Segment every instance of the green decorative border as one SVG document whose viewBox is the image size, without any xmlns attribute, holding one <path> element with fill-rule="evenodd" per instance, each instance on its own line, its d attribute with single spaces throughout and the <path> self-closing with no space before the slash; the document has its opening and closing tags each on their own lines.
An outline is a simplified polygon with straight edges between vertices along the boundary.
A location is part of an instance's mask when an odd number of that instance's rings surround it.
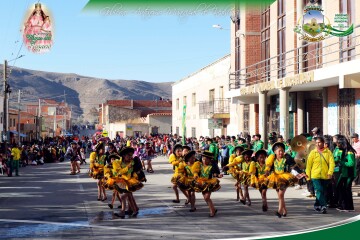
<svg viewBox="0 0 360 240">
<path fill-rule="evenodd" d="M 83 10 L 86 11 L 98 10 L 105 7 L 109 7 L 113 6 L 117 4 L 121 4 L 126 10 L 130 10 L 139 7 L 150 7 L 165 8 L 169 7 L 186 8 L 191 8 L 199 6 L 201 4 L 214 5 L 222 7 L 236 4 L 243 5 L 259 6 L 265 3 L 268 4 L 275 2 L 275 0 L 170 0 L 172 1 L 166 0 L 90 0 L 85 6 Z"/>
</svg>

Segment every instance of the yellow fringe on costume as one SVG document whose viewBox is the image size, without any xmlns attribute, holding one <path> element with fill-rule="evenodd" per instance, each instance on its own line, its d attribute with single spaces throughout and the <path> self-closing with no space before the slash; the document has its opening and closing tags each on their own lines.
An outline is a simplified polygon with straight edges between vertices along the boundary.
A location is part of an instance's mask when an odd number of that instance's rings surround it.
<svg viewBox="0 0 360 240">
<path fill-rule="evenodd" d="M 259 190 L 266 189 L 268 181 L 266 176 L 265 175 L 265 170 L 266 166 L 265 164 L 262 168 L 258 162 L 253 162 L 255 161 L 251 162 L 250 169 L 249 171 L 251 175 L 250 182 L 250 186 Z M 256 169 L 257 171 L 257 177 L 256 174 Z"/>
<path fill-rule="evenodd" d="M 278 190 L 285 190 L 287 187 L 292 186 L 296 183 L 297 179 L 290 173 L 284 171 L 285 167 L 285 163 L 286 159 L 284 158 L 280 160 L 275 159 L 275 155 L 270 155 L 267 160 L 266 163 L 267 166 L 266 169 L 271 169 L 271 166 L 274 165 L 274 172 L 271 173 L 268 177 L 266 181 L 268 188 L 272 188 Z M 272 156 L 271 158 L 269 157 Z"/>
<path fill-rule="evenodd" d="M 174 168 L 174 173 L 171 179 L 171 181 L 173 184 L 177 184 L 177 181 L 184 175 L 186 163 L 184 161 L 181 157 L 177 158 L 176 157 L 174 154 L 171 154 L 169 158 L 169 164 L 170 162 L 173 166 Z"/>
<path fill-rule="evenodd" d="M 114 177 L 112 177 L 113 182 L 109 180 L 109 183 L 113 183 L 113 186 L 118 192 L 123 193 L 130 192 L 134 192 L 141 189 L 144 185 L 138 180 L 138 177 L 136 173 L 133 173 L 133 166 L 134 162 L 133 161 L 129 164 L 127 165 L 123 165 L 126 164 L 122 162 L 122 159 L 118 160 L 116 160 L 112 163 L 113 167 L 113 173 Z"/>
<path fill-rule="evenodd" d="M 92 152 L 90 155 L 90 171 L 89 176 L 93 178 L 94 179 L 102 179 L 104 175 L 104 169 L 105 159 L 105 155 L 104 155 L 99 158 L 96 153 L 97 152 Z"/>
<path fill-rule="evenodd" d="M 238 172 L 238 181 L 242 184 L 246 185 L 250 185 L 251 177 L 251 173 L 249 173 L 251 162 L 247 163 L 246 162 L 242 162 L 241 166 L 242 170 Z"/>
<path fill-rule="evenodd" d="M 228 167 L 229 167 L 228 173 L 231 174 L 231 175 L 234 179 L 239 180 L 239 175 L 238 177 L 239 172 L 241 169 L 241 164 L 243 161 L 243 155 L 237 156 L 234 154 L 232 154 L 229 159 L 229 164 L 225 165 Z"/>
<path fill-rule="evenodd" d="M 213 192 L 217 191 L 221 188 L 220 183 L 220 181 L 216 178 L 210 178 L 212 179 L 204 178 L 199 178 L 195 180 L 194 189 L 197 192 Z"/>
<path fill-rule="evenodd" d="M 177 183 L 178 187 L 182 190 L 194 190 L 195 181 L 194 180 L 195 177 L 198 177 L 198 175 L 201 169 L 201 163 L 199 162 L 195 162 L 194 164 L 190 166 L 190 165 L 185 166 L 184 170 L 184 174 L 180 177 L 178 178 Z"/>
</svg>

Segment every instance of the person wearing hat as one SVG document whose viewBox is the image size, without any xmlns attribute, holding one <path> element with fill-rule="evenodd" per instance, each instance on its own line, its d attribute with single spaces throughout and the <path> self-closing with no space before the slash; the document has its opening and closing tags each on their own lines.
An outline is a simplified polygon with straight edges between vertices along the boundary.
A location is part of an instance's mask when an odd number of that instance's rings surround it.
<svg viewBox="0 0 360 240">
<path fill-rule="evenodd" d="M 187 164 L 185 167 L 185 174 L 181 177 L 179 178 L 178 183 L 178 187 L 182 190 L 187 191 L 189 198 L 191 206 L 190 212 L 192 212 L 196 211 L 195 204 L 195 198 L 194 181 L 195 177 L 198 177 L 200 171 L 201 165 L 200 161 L 196 161 L 196 157 L 195 156 L 196 152 L 194 151 L 189 151 L 184 157 L 185 161 Z"/>
<path fill-rule="evenodd" d="M 252 155 L 254 151 L 249 149 L 242 152 L 243 160 L 241 164 L 241 169 L 238 173 L 239 176 L 238 177 L 240 183 L 243 184 L 244 188 L 244 199 L 239 199 L 241 200 L 239 201 L 245 205 L 247 200 L 248 204 L 246 205 L 251 206 L 251 202 L 248 190 L 249 185 L 251 180 L 250 167 L 252 160 Z"/>
<path fill-rule="evenodd" d="M 80 165 L 78 162 L 79 158 L 80 160 L 78 146 L 77 142 L 73 141 L 68 148 L 64 156 L 68 161 L 70 161 L 71 166 L 71 170 L 70 175 L 75 175 L 76 173 L 76 169 L 78 170 L 77 172 L 80 173 Z"/>
<path fill-rule="evenodd" d="M 171 177 L 171 181 L 173 184 L 173 189 L 175 193 L 175 200 L 171 201 L 174 203 L 180 203 L 179 195 L 178 186 L 177 182 L 180 177 L 184 175 L 185 168 L 186 164 L 183 158 L 182 154 L 183 150 L 183 146 L 180 144 L 176 144 L 173 148 L 173 152 L 170 156 L 169 159 L 169 163 L 171 163 L 173 167 L 174 173 L 172 179 Z M 190 202 L 188 196 L 187 191 L 182 190 L 180 189 L 183 193 L 185 196 L 187 200 L 186 200 L 185 204 L 188 204 Z"/>
<path fill-rule="evenodd" d="M 106 190 L 111 190 L 113 191 L 111 203 L 109 204 L 108 205 L 110 209 L 113 209 L 113 205 L 117 197 L 121 205 L 121 198 L 119 192 L 115 190 L 114 186 L 116 177 L 113 170 L 113 162 L 116 161 L 120 160 L 120 156 L 119 155 L 114 153 L 109 155 L 108 158 L 110 162 L 106 165 L 104 167 L 104 178 L 103 185 Z"/>
<path fill-rule="evenodd" d="M 224 172 L 227 172 L 232 175 L 232 176 L 236 181 L 235 187 L 236 191 L 236 201 L 239 201 L 240 199 L 244 199 L 244 196 L 241 187 L 241 183 L 240 183 L 238 174 L 241 169 L 241 163 L 243 162 L 243 158 L 242 153 L 244 150 L 245 149 L 241 146 L 237 146 L 234 148 L 235 152 L 235 153 L 230 156 L 229 160 L 229 164 L 226 165 L 223 169 Z"/>
<path fill-rule="evenodd" d="M 262 209 L 264 212 L 268 210 L 267 199 L 266 194 L 267 190 L 267 186 L 266 182 L 267 182 L 265 174 L 266 163 L 265 162 L 267 156 L 267 152 L 265 150 L 261 149 L 262 150 L 258 150 L 255 154 L 255 161 L 252 161 L 250 166 L 250 170 L 249 171 L 251 175 L 251 186 L 259 190 L 262 198 Z"/>
<path fill-rule="evenodd" d="M 120 160 L 113 162 L 113 167 L 114 175 L 117 176 L 115 182 L 114 187 L 121 195 L 121 207 L 120 214 L 117 216 L 123 217 L 125 216 L 126 202 L 129 202 L 129 207 L 132 212 L 132 216 L 136 216 L 138 213 L 138 209 L 134 198 L 132 194 L 134 192 L 141 189 L 144 185 L 138 180 L 138 176 L 134 171 L 135 160 L 134 162 L 133 155 L 135 150 L 131 147 L 125 147 L 119 152 Z"/>
<path fill-rule="evenodd" d="M 352 146 L 356 152 L 355 156 L 357 164 L 356 163 L 356 168 L 357 172 L 356 177 L 354 181 L 356 185 L 359 185 L 360 183 L 360 144 L 359 135 L 357 133 L 353 133 L 351 137 L 352 141 L 353 141 L 353 145 Z"/>
<path fill-rule="evenodd" d="M 259 134 L 255 134 L 254 137 L 255 140 L 253 144 L 253 149 L 251 149 L 255 152 L 257 152 L 259 150 L 263 149 L 264 145 L 264 143 L 265 142 L 261 141 L 261 135 Z"/>
<path fill-rule="evenodd" d="M 217 178 L 221 178 L 222 176 L 219 169 L 217 165 L 214 161 L 213 153 L 208 151 L 204 151 L 201 155 L 202 155 L 202 163 L 200 168 L 200 172 L 199 176 L 194 176 L 195 180 L 194 191 L 202 193 L 205 201 L 209 207 L 210 211 L 209 217 L 213 217 L 216 215 L 217 211 L 210 197 L 212 192 L 218 191 L 221 187 L 220 182 Z"/>
<path fill-rule="evenodd" d="M 107 199 L 105 189 L 102 184 L 102 182 L 104 175 L 105 157 L 106 159 L 105 152 L 105 145 L 104 143 L 100 141 L 95 147 L 93 152 L 90 155 L 90 176 L 95 179 L 97 180 L 98 193 L 98 197 L 97 200 L 100 201 L 104 201 Z"/>
<path fill-rule="evenodd" d="M 295 161 L 288 155 L 285 157 L 285 144 L 281 142 L 277 142 L 272 146 L 272 150 L 275 154 L 268 157 L 266 161 L 265 176 L 267 176 L 267 187 L 275 189 L 277 191 L 279 203 L 278 209 L 274 214 L 280 218 L 287 216 L 287 210 L 285 204 L 285 200 L 284 196 L 287 188 L 290 186 L 294 186 L 296 179 L 293 175 L 289 172 L 292 167 L 296 165 Z M 270 169 L 273 169 L 272 173 L 270 174 Z"/>
<path fill-rule="evenodd" d="M 312 138 L 312 140 L 314 140 L 318 137 L 320 136 L 320 129 L 318 127 L 314 127 L 311 131 L 313 135 Z"/>
</svg>

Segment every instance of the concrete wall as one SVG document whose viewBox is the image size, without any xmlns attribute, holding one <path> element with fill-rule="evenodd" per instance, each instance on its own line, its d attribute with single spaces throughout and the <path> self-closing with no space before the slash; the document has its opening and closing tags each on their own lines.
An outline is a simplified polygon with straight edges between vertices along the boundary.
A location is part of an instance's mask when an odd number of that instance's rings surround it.
<svg viewBox="0 0 360 240">
<path fill-rule="evenodd" d="M 196 137 L 205 136 L 209 136 L 208 121 L 207 119 L 200 119 L 199 114 L 199 102 L 204 101 L 209 101 L 209 91 L 214 88 L 215 92 L 215 99 L 221 97 L 220 88 L 222 85 L 224 94 L 228 91 L 230 67 L 230 55 L 228 55 L 203 68 L 189 76 L 173 84 L 172 89 L 172 130 L 174 134 L 176 131 L 176 127 L 179 127 L 179 132 L 182 136 L 182 118 L 184 101 L 183 100 L 185 95 L 187 100 L 186 117 L 186 136 L 191 136 L 192 128 L 196 127 Z M 195 92 L 196 99 L 195 104 L 193 104 L 192 97 Z M 178 110 L 176 102 L 179 98 L 179 108 Z"/>
<path fill-rule="evenodd" d="M 171 133 L 172 121 L 172 116 L 163 116 L 159 115 L 159 116 L 154 115 L 150 115 L 149 118 L 149 132 L 151 132 L 151 128 L 155 126 L 158 127 L 158 133 L 161 134 L 167 134 Z"/>
</svg>

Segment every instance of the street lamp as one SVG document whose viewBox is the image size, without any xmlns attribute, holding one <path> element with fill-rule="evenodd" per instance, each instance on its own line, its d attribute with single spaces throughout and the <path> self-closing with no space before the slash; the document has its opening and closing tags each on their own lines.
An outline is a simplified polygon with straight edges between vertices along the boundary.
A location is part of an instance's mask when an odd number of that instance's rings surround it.
<svg viewBox="0 0 360 240">
<path fill-rule="evenodd" d="M 24 55 L 21 55 L 17 57 L 8 61 L 6 60 L 4 60 L 3 70 L 4 90 L 4 96 L 3 115 L 4 122 L 3 127 L 3 139 L 5 143 L 5 147 L 6 149 L 6 144 L 9 139 L 8 138 L 8 94 L 12 93 L 11 92 L 10 86 L 7 80 L 12 70 L 8 71 L 8 62 L 16 61 L 18 59 L 24 57 Z"/>
<path fill-rule="evenodd" d="M 231 30 L 229 29 L 224 28 L 219 24 L 215 24 L 211 26 L 214 28 L 216 28 L 220 30 Z"/>
</svg>

